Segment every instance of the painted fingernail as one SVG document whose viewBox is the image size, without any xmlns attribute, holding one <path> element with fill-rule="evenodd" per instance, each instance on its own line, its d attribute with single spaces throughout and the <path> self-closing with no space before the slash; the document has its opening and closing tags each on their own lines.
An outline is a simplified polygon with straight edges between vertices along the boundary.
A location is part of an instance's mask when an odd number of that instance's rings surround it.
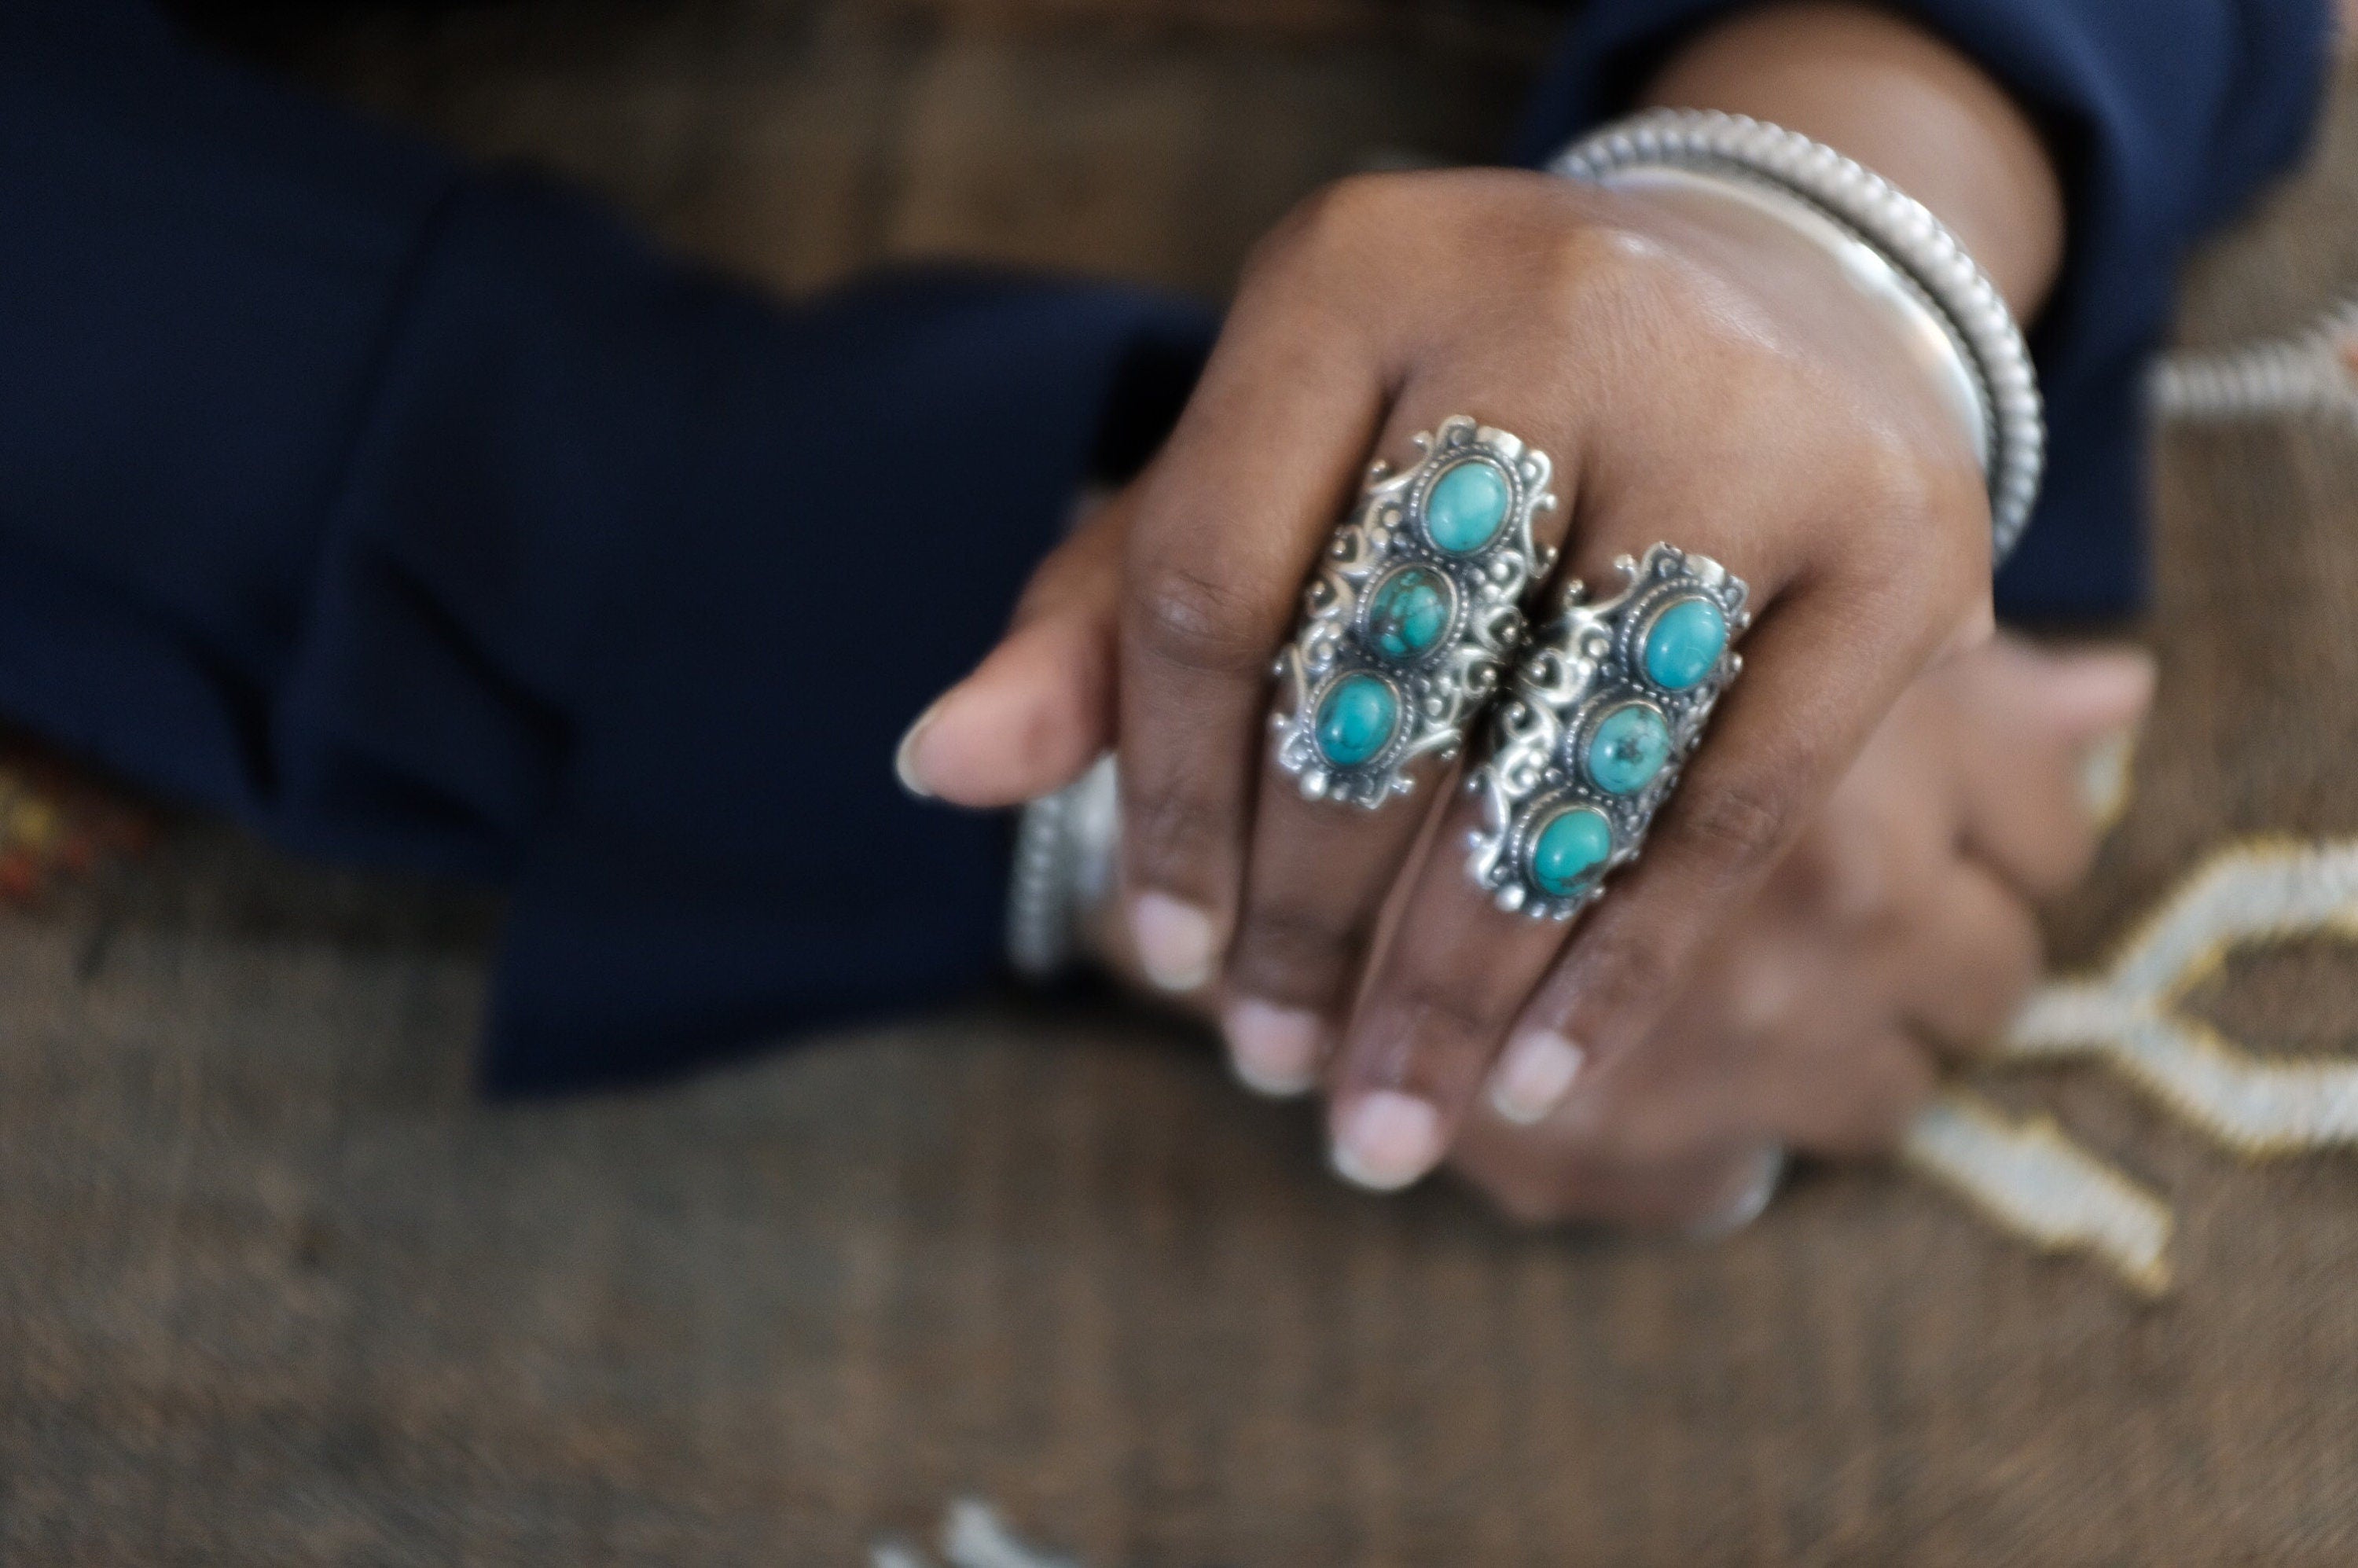
<svg viewBox="0 0 2358 1568">
<path fill-rule="evenodd" d="M 1215 956 L 1214 926 L 1207 913 L 1195 905 L 1157 892 L 1137 895 L 1130 906 L 1132 938 L 1142 968 L 1154 985 L 1174 993 L 1197 989 L 1209 979 Z"/>
<path fill-rule="evenodd" d="M 1293 1097 L 1308 1090 L 1314 1081 L 1322 1037 L 1321 1018 L 1311 1011 L 1253 1000 L 1239 1000 L 1228 1008 L 1223 1020 L 1234 1074 L 1248 1088 L 1273 1098 Z"/>
<path fill-rule="evenodd" d="M 1438 1162 L 1442 1152 L 1440 1119 L 1436 1108 L 1421 1098 L 1393 1091 L 1380 1090 L 1364 1095 L 1346 1111 L 1331 1156 L 1335 1171 L 1350 1183 L 1374 1191 L 1388 1192 L 1403 1188 L 1425 1175 Z"/>
<path fill-rule="evenodd" d="M 910 795 L 920 799 L 933 799 L 936 792 L 929 787 L 916 767 L 915 752 L 925 731 L 936 717 L 946 698 L 938 698 L 925 709 L 905 731 L 895 751 L 893 766 L 898 781 Z"/>
<path fill-rule="evenodd" d="M 1551 1031 L 1532 1031 L 1512 1041 L 1492 1074 L 1488 1091 L 1491 1105 L 1503 1119 L 1519 1125 L 1532 1125 L 1544 1119 L 1561 1104 L 1582 1067 L 1585 1054 L 1578 1045 Z"/>
</svg>

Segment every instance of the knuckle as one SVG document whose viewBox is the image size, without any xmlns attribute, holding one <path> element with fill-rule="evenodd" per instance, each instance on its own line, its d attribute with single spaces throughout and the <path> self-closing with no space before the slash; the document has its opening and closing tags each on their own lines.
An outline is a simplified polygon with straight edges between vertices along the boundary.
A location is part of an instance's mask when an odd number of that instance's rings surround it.
<svg viewBox="0 0 2358 1568">
<path fill-rule="evenodd" d="M 1497 994 L 1502 988 L 1477 975 L 1414 975 L 1397 979 L 1386 1005 L 1388 1013 L 1401 1021 L 1407 1054 L 1428 1063 L 1474 1064 L 1485 1059 L 1504 1032 L 1512 1002 Z"/>
<path fill-rule="evenodd" d="M 1988 516 L 1986 492 L 1976 472 L 1925 447 L 1916 436 L 1870 416 L 1858 418 L 1849 447 L 1847 513 L 1861 520 L 1881 550 L 1908 563 L 1909 569 L 1892 580 L 1923 586 L 1927 609 L 1948 603 L 1973 585 L 1986 583 Z M 1959 618 L 1953 614 L 1940 621 L 1943 628 Z"/>
<path fill-rule="evenodd" d="M 1704 854 L 1735 869 L 1756 865 L 1776 854 L 1799 827 L 1800 806 L 1793 792 L 1767 782 L 1738 777 L 1688 798 L 1683 825 L 1688 840 Z"/>
<path fill-rule="evenodd" d="M 1926 534 L 1926 524 L 1942 512 L 1947 496 L 1942 479 L 1944 466 L 1931 463 L 1919 447 L 1898 431 L 1877 426 L 1861 432 L 1855 448 L 1858 492 L 1891 532 L 1914 538 Z"/>
<path fill-rule="evenodd" d="M 1345 914 L 1296 905 L 1259 905 L 1249 910 L 1236 943 L 1232 981 L 1238 988 L 1280 1000 L 1310 1002 L 1327 1000 L 1338 987 L 1363 938 L 1366 923 Z"/>
<path fill-rule="evenodd" d="M 1680 299 L 1703 285 L 1697 266 L 1663 243 L 1631 227 L 1603 220 L 1575 225 L 1542 251 L 1541 293 L 1547 310 L 1559 325 L 1610 323 L 1652 337 L 1664 319 L 1663 301 Z M 1698 314 L 1680 309 L 1668 314 L 1682 320 Z"/>
<path fill-rule="evenodd" d="M 1172 881 L 1171 872 L 1198 872 L 1211 849 L 1224 842 L 1229 817 L 1214 801 L 1179 787 L 1146 787 L 1126 792 L 1123 806 L 1122 834 L 1131 866 L 1158 874 L 1148 879 L 1157 882 Z"/>
<path fill-rule="evenodd" d="M 1269 617 L 1243 584 L 1186 562 L 1164 560 L 1146 563 L 1138 575 L 1130 601 L 1130 629 L 1140 646 L 1154 659 L 1189 672 L 1220 675 L 1260 674 L 1276 636 L 1264 623 Z"/>
<path fill-rule="evenodd" d="M 1395 1004 L 1402 1014 L 1413 1021 L 1417 1035 L 1429 1042 L 1438 1040 L 1456 1044 L 1472 1044 L 1496 1033 L 1501 1022 L 1501 1010 L 1490 1004 L 1476 987 L 1462 979 L 1426 977 L 1412 980 L 1399 995 Z"/>
<path fill-rule="evenodd" d="M 1399 200 L 1402 187 L 1415 177 L 1399 174 L 1370 173 L 1351 175 L 1327 183 L 1301 200 L 1251 251 L 1244 273 L 1249 280 L 1306 259 L 1325 256 L 1363 244 L 1368 235 L 1382 227 Z"/>
<path fill-rule="evenodd" d="M 1592 1021 L 1650 1016 L 1670 995 L 1676 978 L 1674 962 L 1662 945 L 1645 935 L 1599 927 L 1576 946 L 1575 994 L 1579 999 L 1579 1011 Z M 1586 1034 L 1598 1033 L 1597 1030 L 1576 1023 L 1575 1030 Z"/>
</svg>

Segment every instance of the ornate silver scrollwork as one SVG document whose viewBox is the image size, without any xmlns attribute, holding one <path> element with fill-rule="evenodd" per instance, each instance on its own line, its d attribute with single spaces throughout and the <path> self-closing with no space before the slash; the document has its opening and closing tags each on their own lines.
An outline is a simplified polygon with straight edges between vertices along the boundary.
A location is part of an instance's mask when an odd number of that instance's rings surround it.
<svg viewBox="0 0 2358 1568">
<path fill-rule="evenodd" d="M 1555 552 L 1535 546 L 1531 519 L 1557 503 L 1549 490 L 1550 459 L 1515 436 L 1459 415 L 1415 439 L 1421 460 L 1398 475 L 1378 462 L 1305 591 L 1304 616 L 1275 666 L 1283 694 L 1272 717 L 1278 765 L 1295 778 L 1304 797 L 1353 802 L 1371 809 L 1414 788 L 1407 768 L 1418 757 L 1453 758 L 1474 718 L 1498 690 L 1504 667 L 1525 636 L 1523 596 L 1552 567 Z M 1480 526 L 1495 504 L 1496 526 Z"/>
<path fill-rule="evenodd" d="M 1566 921 L 1599 896 L 1607 874 L 1636 858 L 1655 814 L 1669 796 L 1719 697 L 1742 666 L 1731 644 L 1749 624 L 1747 585 L 1714 560 L 1658 543 L 1639 561 L 1625 556 L 1615 563 L 1628 581 L 1618 595 L 1590 603 L 1581 583 L 1567 584 L 1563 613 L 1535 634 L 1492 716 L 1492 752 L 1467 782 L 1482 802 L 1483 825 L 1472 834 L 1468 873 L 1505 910 Z"/>
</svg>

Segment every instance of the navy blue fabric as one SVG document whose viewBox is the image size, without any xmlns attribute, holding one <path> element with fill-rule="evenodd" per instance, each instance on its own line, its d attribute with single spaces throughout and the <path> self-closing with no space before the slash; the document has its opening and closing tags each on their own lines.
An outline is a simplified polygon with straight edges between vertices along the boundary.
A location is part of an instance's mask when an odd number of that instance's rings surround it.
<svg viewBox="0 0 2358 1568">
<path fill-rule="evenodd" d="M 171 795 L 233 811 L 293 848 L 497 881 L 514 893 L 492 1004 L 486 1076 L 511 1090 L 631 1078 L 843 1015 L 918 1005 L 974 983 L 993 968 L 1005 858 L 1002 825 L 906 802 L 886 773 L 899 727 L 988 644 L 1085 476 L 1138 460 L 1175 409 L 1212 330 L 1199 308 L 1115 287 L 948 274 L 882 278 L 793 308 L 659 257 L 590 202 L 521 178 L 483 174 L 192 49 L 137 0 L 0 0 L 0 710 Z M 2218 0 L 1929 0 L 1915 7 L 1990 62 L 2048 119 L 2071 164 L 2077 205 L 2071 276 L 2039 340 L 2058 418 L 2052 497 L 2007 584 L 2017 607 L 2122 603 L 2136 561 L 2128 378 L 2158 324 L 2171 256 L 2290 153 L 2312 108 L 2321 8 Z M 1589 12 L 1535 119 L 1535 146 L 1617 106 L 1647 60 L 1715 5 L 1607 0 Z"/>
<path fill-rule="evenodd" d="M 2000 614 L 2024 618 L 2112 616 L 2137 608 L 2146 591 L 2143 367 L 2165 330 L 2176 269 L 2190 242 L 2233 213 L 2263 181 L 2299 156 L 2318 113 L 2333 25 L 2330 0 L 1889 0 L 1890 7 L 1945 37 L 1992 73 L 2038 121 L 2065 178 L 2071 219 L 2066 269 L 2031 341 L 2048 405 L 2051 460 L 2031 526 L 1996 583 Z M 1520 150 L 1524 162 L 1541 161 L 1579 129 L 1617 115 L 1681 38 L 1748 0 L 1595 0 L 1583 13 L 1528 118 Z"/>
<path fill-rule="evenodd" d="M 0 4 L 0 710 L 173 795 L 233 810 L 292 848 L 506 882 L 515 891 L 490 1019 L 489 1078 L 505 1089 L 626 1078 L 847 1013 L 917 1006 L 984 979 L 994 965 L 1005 868 L 1004 823 L 908 802 L 888 772 L 899 729 L 988 646 L 1098 460 L 1135 455 L 1181 399 L 1213 325 L 1202 308 L 1111 287 L 946 273 L 878 278 L 795 309 L 664 260 L 586 201 L 524 179 L 492 178 L 191 51 L 137 5 Z"/>
</svg>

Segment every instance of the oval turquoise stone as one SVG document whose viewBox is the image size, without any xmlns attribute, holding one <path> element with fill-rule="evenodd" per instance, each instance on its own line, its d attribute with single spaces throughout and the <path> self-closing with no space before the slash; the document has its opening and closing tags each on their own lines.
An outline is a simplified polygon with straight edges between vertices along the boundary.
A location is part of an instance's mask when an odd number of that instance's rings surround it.
<svg viewBox="0 0 2358 1568">
<path fill-rule="evenodd" d="M 1431 650 L 1449 626 L 1452 610 L 1453 586 L 1443 574 L 1420 565 L 1398 568 L 1380 582 L 1369 603 L 1368 628 L 1371 643 L 1388 657 L 1397 660 L 1412 659 Z"/>
<path fill-rule="evenodd" d="M 1496 538 L 1507 517 L 1512 493 L 1505 475 L 1494 465 L 1485 461 L 1466 460 L 1446 469 L 1433 485 L 1426 501 L 1426 532 L 1435 547 L 1449 554 L 1468 555 L 1486 547 Z"/>
<path fill-rule="evenodd" d="M 1658 612 L 1646 636 L 1642 657 L 1648 676 L 1665 690 L 1684 691 L 1703 681 L 1717 665 L 1728 641 L 1728 625 L 1721 607 L 1707 598 L 1694 596 L 1679 599 Z"/>
<path fill-rule="evenodd" d="M 1672 739 L 1666 720 L 1658 710 L 1643 703 L 1629 703 L 1610 712 L 1597 724 L 1589 742 L 1586 759 L 1587 773 L 1598 788 L 1617 796 L 1636 794 L 1652 781 L 1668 761 Z"/>
<path fill-rule="evenodd" d="M 1400 719 L 1400 701 L 1390 684 L 1372 675 L 1357 672 L 1336 682 L 1321 700 L 1314 719 L 1314 734 L 1319 750 L 1332 765 L 1357 768 L 1382 753 L 1390 742 Z"/>
<path fill-rule="evenodd" d="M 1612 847 L 1611 827 L 1604 814 L 1591 807 L 1580 806 L 1560 810 L 1540 830 L 1532 841 L 1531 859 L 1532 881 L 1551 896 L 1562 898 L 1576 894 L 1593 881 L 1608 857 Z"/>
</svg>

